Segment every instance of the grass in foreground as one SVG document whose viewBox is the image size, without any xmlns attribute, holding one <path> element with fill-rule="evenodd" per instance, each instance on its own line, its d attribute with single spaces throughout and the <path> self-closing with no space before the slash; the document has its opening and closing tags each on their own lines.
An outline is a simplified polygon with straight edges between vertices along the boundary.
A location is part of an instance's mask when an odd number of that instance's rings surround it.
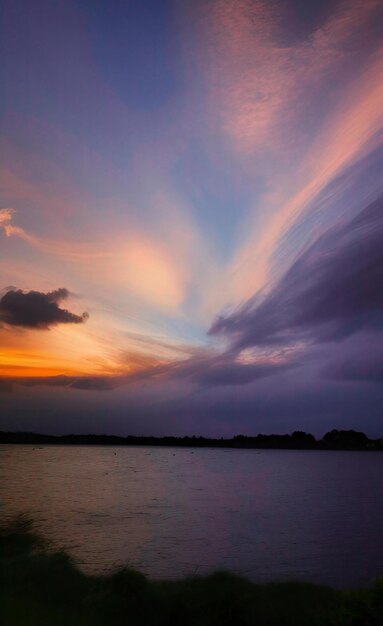
<svg viewBox="0 0 383 626">
<path fill-rule="evenodd" d="M 224 572 L 218 572 L 210 576 L 167 582 L 152 582 L 136 571 L 124 569 L 107 576 L 87 576 L 79 570 L 69 556 L 62 552 L 51 553 L 41 538 L 33 532 L 33 524 L 23 516 L 0 530 L 0 623 L 8 626 L 245 626 L 383 626 L 383 580 L 377 581 L 370 589 L 343 591 L 304 583 L 254 584 L 243 578 Z"/>
</svg>

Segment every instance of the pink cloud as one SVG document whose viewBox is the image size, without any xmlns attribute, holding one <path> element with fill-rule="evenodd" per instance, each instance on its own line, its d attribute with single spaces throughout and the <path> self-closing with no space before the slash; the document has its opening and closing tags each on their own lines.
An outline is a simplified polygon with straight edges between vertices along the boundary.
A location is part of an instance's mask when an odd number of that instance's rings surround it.
<svg viewBox="0 0 383 626">
<path fill-rule="evenodd" d="M 283 44 L 284 21 L 287 17 L 270 2 L 243 0 L 236 2 L 217 0 L 211 3 L 204 25 L 206 34 L 207 76 L 210 87 L 211 115 L 219 118 L 222 130 L 238 153 L 244 156 L 265 148 L 277 151 L 282 148 L 281 143 L 286 135 L 286 126 L 298 136 L 302 103 L 323 85 L 324 79 L 335 78 L 341 63 L 351 55 L 350 48 L 360 36 L 361 28 L 372 19 L 381 2 L 376 0 L 340 2 L 326 22 L 306 38 L 291 45 Z"/>
<path fill-rule="evenodd" d="M 262 231 L 252 232 L 238 252 L 234 259 L 231 272 L 235 273 L 236 268 L 241 268 L 241 276 L 234 288 L 237 298 L 249 297 L 253 293 L 263 287 L 272 279 L 269 262 L 270 258 L 282 236 L 292 224 L 296 222 L 310 206 L 310 202 L 345 168 L 362 157 L 367 145 L 374 139 L 376 144 L 382 141 L 377 135 L 383 124 L 383 87 L 379 78 L 383 73 L 383 50 L 376 55 L 374 61 L 363 75 L 357 78 L 324 127 L 309 151 L 305 154 L 300 170 L 295 173 L 297 182 L 295 194 L 283 196 L 283 192 L 277 197 L 278 205 L 269 204 L 270 218 L 265 220 L 265 225 Z"/>
</svg>

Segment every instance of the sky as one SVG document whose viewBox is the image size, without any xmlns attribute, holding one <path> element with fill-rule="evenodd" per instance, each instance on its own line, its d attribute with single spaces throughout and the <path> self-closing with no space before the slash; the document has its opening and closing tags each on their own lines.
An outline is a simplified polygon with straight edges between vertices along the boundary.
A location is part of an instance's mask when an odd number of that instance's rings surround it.
<svg viewBox="0 0 383 626">
<path fill-rule="evenodd" d="M 108 0 L 3 0 L 1 33 L 0 246 L 0 429 L 57 433 L 232 436 L 236 434 L 281 433 L 304 430 L 321 437 L 329 428 L 354 428 L 374 437 L 383 436 L 383 73 L 383 0 Z"/>
</svg>

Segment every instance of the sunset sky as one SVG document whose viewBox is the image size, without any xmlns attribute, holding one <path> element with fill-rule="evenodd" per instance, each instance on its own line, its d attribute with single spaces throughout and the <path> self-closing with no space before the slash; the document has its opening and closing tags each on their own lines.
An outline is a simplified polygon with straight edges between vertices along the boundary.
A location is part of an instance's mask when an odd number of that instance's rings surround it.
<svg viewBox="0 0 383 626">
<path fill-rule="evenodd" d="M 305 430 L 321 436 L 330 428 L 354 428 L 376 437 L 383 434 L 383 0 L 108 0 L 3 0 L 2 32 L 0 214 L 0 429 L 59 433 L 80 432 L 224 436 Z"/>
</svg>

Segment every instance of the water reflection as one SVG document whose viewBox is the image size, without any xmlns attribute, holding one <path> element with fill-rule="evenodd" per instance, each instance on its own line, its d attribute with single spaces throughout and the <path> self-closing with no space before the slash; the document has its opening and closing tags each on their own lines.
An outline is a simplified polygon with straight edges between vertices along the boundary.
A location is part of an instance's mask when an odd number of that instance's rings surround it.
<svg viewBox="0 0 383 626">
<path fill-rule="evenodd" d="M 87 572 L 98 572 L 127 563 L 154 577 L 176 577 L 223 568 L 245 574 L 255 580 L 302 579 L 342 586 L 366 584 L 375 576 L 383 573 L 383 550 L 381 539 L 383 528 L 383 455 L 378 453 L 271 450 L 191 449 L 110 447 L 70 447 L 48 446 L 37 449 L 27 446 L 0 446 L 0 491 L 3 518 L 28 511 L 55 546 L 65 546 Z"/>
</svg>

